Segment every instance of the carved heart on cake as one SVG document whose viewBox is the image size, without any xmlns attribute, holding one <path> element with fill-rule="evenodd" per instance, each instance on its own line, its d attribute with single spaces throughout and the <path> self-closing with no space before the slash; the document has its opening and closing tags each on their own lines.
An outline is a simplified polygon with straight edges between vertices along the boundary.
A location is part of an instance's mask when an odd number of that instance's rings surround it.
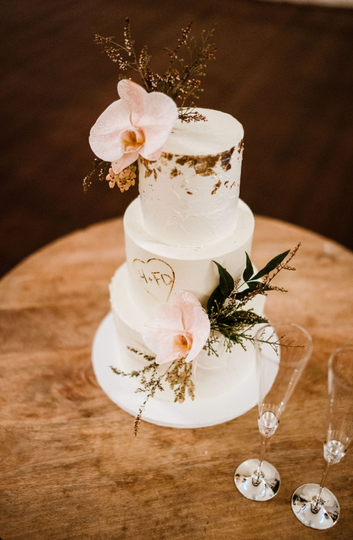
<svg viewBox="0 0 353 540">
<path fill-rule="evenodd" d="M 175 280 L 175 274 L 173 268 L 163 260 L 155 258 L 151 258 L 146 261 L 139 259 L 134 259 L 133 264 L 134 270 L 138 281 L 148 294 L 149 294 L 155 299 L 160 302 L 168 302 L 168 301 L 173 289 Z"/>
</svg>

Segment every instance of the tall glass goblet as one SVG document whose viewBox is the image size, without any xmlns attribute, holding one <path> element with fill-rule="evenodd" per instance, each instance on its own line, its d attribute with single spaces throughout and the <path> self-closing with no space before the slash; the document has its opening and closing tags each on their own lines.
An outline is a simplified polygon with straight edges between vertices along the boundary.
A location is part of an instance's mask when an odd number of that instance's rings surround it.
<svg viewBox="0 0 353 540">
<path fill-rule="evenodd" d="M 316 529 L 327 529 L 331 527 L 337 522 L 340 512 L 340 507 L 335 495 L 325 487 L 328 472 L 331 465 L 339 462 L 345 454 L 348 446 L 353 437 L 353 346 L 338 349 L 334 351 L 329 360 L 328 381 L 328 428 L 326 441 L 324 445 L 324 457 L 326 461 L 326 466 L 320 484 L 309 483 L 301 486 L 293 493 L 291 503 L 294 514 L 304 525 Z"/>
<path fill-rule="evenodd" d="M 255 340 L 256 362 L 259 393 L 258 412 L 259 410 L 258 425 L 261 436 L 261 447 L 259 459 L 249 459 L 242 463 L 235 472 L 234 479 L 237 488 L 248 499 L 259 501 L 265 501 L 274 497 L 278 492 L 280 485 L 280 475 L 274 466 L 264 460 L 267 442 L 270 437 L 274 434 L 279 424 L 280 418 L 307 362 L 312 352 L 312 340 L 308 333 L 299 326 L 290 323 L 266 324 L 256 333 Z"/>
</svg>

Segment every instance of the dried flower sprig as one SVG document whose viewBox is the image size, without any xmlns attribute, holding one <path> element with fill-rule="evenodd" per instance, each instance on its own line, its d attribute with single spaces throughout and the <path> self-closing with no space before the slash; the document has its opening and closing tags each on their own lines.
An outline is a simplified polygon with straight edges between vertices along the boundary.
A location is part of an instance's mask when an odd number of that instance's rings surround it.
<svg viewBox="0 0 353 540">
<path fill-rule="evenodd" d="M 163 48 L 169 57 L 169 63 L 164 75 L 155 74 L 150 67 L 151 55 L 149 55 L 147 45 L 143 46 L 139 55 L 135 51 L 135 43 L 131 35 L 131 27 L 128 17 L 125 22 L 123 34 L 124 40 L 122 45 L 114 41 L 114 37 L 103 37 L 96 33 L 94 42 L 103 47 L 103 51 L 112 61 L 118 65 L 119 70 L 123 72 L 119 76 L 120 81 L 127 78 L 127 73 L 129 69 L 139 74 L 146 92 L 160 92 L 171 98 L 174 102 L 179 101 L 178 117 L 184 122 L 199 121 L 206 121 L 205 116 L 198 112 L 195 108 L 194 102 L 186 103 L 191 99 L 198 99 L 202 90 L 200 77 L 204 76 L 208 61 L 215 58 L 216 47 L 208 42 L 214 33 L 214 28 L 201 32 L 201 45 L 198 45 L 194 37 L 190 36 L 192 29 L 192 23 L 182 30 L 182 34 L 173 50 L 167 47 Z M 121 191 L 126 191 L 134 182 L 136 175 L 130 171 L 129 178 L 120 176 L 120 170 L 112 174 L 110 170 L 115 165 L 101 159 L 95 159 L 92 171 L 86 176 L 83 182 L 84 192 L 91 186 L 95 175 L 102 181 L 105 177 L 109 182 L 109 186 L 118 185 Z M 188 52 L 189 57 L 187 63 L 180 55 L 180 50 L 184 47 Z M 107 158 L 104 154 L 102 157 Z"/>
<path fill-rule="evenodd" d="M 95 158 L 93 162 L 93 168 L 91 172 L 84 178 L 83 183 L 83 188 L 85 193 L 93 183 L 93 175 L 97 175 L 100 181 L 105 180 L 109 169 L 111 165 L 110 163 L 100 159 Z"/>
<path fill-rule="evenodd" d="M 135 180 L 137 177 L 136 171 L 137 169 L 136 165 L 130 165 L 117 174 L 115 174 L 112 168 L 109 168 L 109 173 L 106 177 L 106 179 L 109 183 L 109 187 L 113 189 L 116 184 L 121 192 L 127 191 L 130 187 L 135 185 Z"/>
<path fill-rule="evenodd" d="M 142 370 L 126 373 L 112 366 L 111 367 L 112 371 L 118 375 L 133 378 L 140 378 L 140 382 L 143 388 L 137 388 L 136 392 L 147 392 L 147 395 L 144 401 L 139 408 L 138 413 L 135 418 L 134 429 L 135 436 L 137 435 L 140 422 L 147 403 L 150 398 L 154 396 L 157 390 L 163 391 L 164 389 L 161 382 L 165 374 L 159 375 L 157 371 L 158 365 L 155 361 L 155 357 L 141 352 L 131 347 L 126 347 L 136 354 L 142 356 L 148 362 Z"/>
<path fill-rule="evenodd" d="M 181 358 L 173 362 L 171 369 L 169 369 L 166 375 L 166 380 L 175 394 L 174 402 L 178 402 L 181 403 L 185 401 L 186 392 L 193 401 L 195 397 L 194 390 L 195 392 L 195 385 L 192 379 L 192 363 L 186 363 L 183 358 Z"/>
<path fill-rule="evenodd" d="M 141 419 L 147 403 L 149 399 L 155 396 L 157 390 L 163 391 L 162 382 L 164 378 L 175 392 L 175 402 L 183 403 L 187 392 L 193 401 L 195 385 L 192 379 L 192 365 L 184 362 L 184 358 L 178 359 L 171 363 L 167 369 L 161 374 L 157 371 L 160 365 L 155 362 L 155 357 L 144 353 L 128 346 L 128 349 L 134 353 L 143 357 L 148 363 L 139 371 L 135 370 L 129 373 L 124 372 L 112 366 L 111 367 L 112 371 L 118 375 L 133 378 L 139 378 L 141 387 L 137 388 L 136 392 L 147 392 L 146 397 L 141 405 L 135 418 L 134 427 L 134 433 L 137 435 Z"/>
<path fill-rule="evenodd" d="M 131 34 L 130 20 L 127 17 L 124 27 L 124 45 L 115 42 L 113 37 L 103 37 L 97 34 L 94 40 L 96 44 L 103 46 L 103 52 L 113 61 L 118 64 L 118 68 L 125 73 L 129 68 L 140 75 L 143 85 L 147 92 L 158 91 L 163 93 L 170 97 L 180 105 L 179 118 L 186 122 L 205 120 L 204 116 L 194 111 L 194 103 L 186 104 L 189 99 L 198 99 L 202 90 L 200 77 L 204 76 L 208 61 L 215 58 L 216 49 L 215 45 L 208 42 L 214 33 L 214 28 L 202 32 L 199 46 L 194 37 L 190 37 L 192 29 L 192 23 L 182 30 L 182 34 L 173 50 L 167 47 L 163 48 L 169 57 L 169 64 L 163 76 L 153 72 L 149 65 L 152 57 L 148 53 L 148 46 L 143 46 L 139 55 L 135 52 L 134 43 Z M 188 52 L 189 57 L 187 61 L 180 57 L 180 50 L 184 46 Z M 127 78 L 126 74 L 120 74 L 119 79 Z"/>
<path fill-rule="evenodd" d="M 177 46 L 172 53 L 169 66 L 164 78 L 162 90 L 175 100 L 181 100 L 181 107 L 185 107 L 186 101 L 190 98 L 199 99 L 199 93 L 204 91 L 201 87 L 201 80 L 194 77 L 200 77 L 205 76 L 205 70 L 207 66 L 207 60 L 215 59 L 216 47 L 208 42 L 214 33 L 214 27 L 207 31 L 203 31 L 201 35 L 201 46 L 198 45 L 194 37 L 189 37 L 192 27 L 191 22 L 187 29 L 182 30 L 184 39 L 179 41 Z M 185 63 L 184 59 L 178 57 L 177 52 L 181 45 L 185 45 L 189 53 L 189 63 Z M 179 69 L 175 69 L 172 64 L 176 59 L 179 64 Z M 189 116 L 184 111 L 184 116 Z M 194 118 L 197 120 L 202 118 Z"/>
</svg>

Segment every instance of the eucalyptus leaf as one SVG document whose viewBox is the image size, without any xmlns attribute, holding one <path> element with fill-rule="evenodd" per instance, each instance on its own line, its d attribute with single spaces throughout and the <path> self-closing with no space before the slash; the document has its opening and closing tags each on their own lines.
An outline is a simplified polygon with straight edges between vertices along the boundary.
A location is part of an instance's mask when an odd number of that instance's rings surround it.
<svg viewBox="0 0 353 540">
<path fill-rule="evenodd" d="M 251 290 L 252 289 L 248 288 L 240 292 L 238 292 L 236 293 L 235 298 L 238 300 L 240 300 L 247 296 L 247 295 Z"/>
<path fill-rule="evenodd" d="M 207 312 L 210 313 L 213 306 L 216 307 L 216 303 L 217 301 L 219 307 L 221 307 L 226 297 L 225 298 L 221 291 L 219 284 L 217 287 L 210 296 L 208 300 L 207 307 Z"/>
<path fill-rule="evenodd" d="M 248 287 L 244 290 L 236 293 L 235 298 L 238 300 L 242 299 L 251 291 L 252 291 L 258 287 L 259 283 L 259 281 L 248 281 L 247 284 Z"/>
<path fill-rule="evenodd" d="M 217 266 L 219 274 L 219 284 L 208 299 L 207 307 L 207 311 L 210 312 L 213 306 L 216 307 L 216 301 L 219 307 L 221 307 L 226 299 L 234 289 L 234 280 L 232 277 L 224 267 L 215 261 L 213 261 Z"/>
<path fill-rule="evenodd" d="M 290 251 L 291 250 L 287 250 L 287 251 L 280 254 L 275 257 L 270 261 L 267 264 L 267 265 L 254 276 L 253 275 L 252 280 L 260 279 L 262 277 L 275 269 L 277 265 L 281 263 L 289 253 Z"/>
<path fill-rule="evenodd" d="M 246 267 L 243 273 L 243 278 L 244 282 L 247 282 L 252 276 L 254 272 L 252 263 L 251 262 L 250 258 L 247 252 L 245 252 L 246 256 Z"/>
<path fill-rule="evenodd" d="M 224 267 L 215 261 L 213 261 L 217 266 L 218 267 L 219 275 L 219 284 L 221 292 L 224 296 L 224 299 L 228 297 L 233 290 L 234 288 L 234 279 Z"/>
<path fill-rule="evenodd" d="M 255 281 L 251 280 L 252 281 L 248 281 L 247 284 L 248 288 L 251 290 L 255 289 L 259 284 L 260 283 L 259 281 Z"/>
</svg>

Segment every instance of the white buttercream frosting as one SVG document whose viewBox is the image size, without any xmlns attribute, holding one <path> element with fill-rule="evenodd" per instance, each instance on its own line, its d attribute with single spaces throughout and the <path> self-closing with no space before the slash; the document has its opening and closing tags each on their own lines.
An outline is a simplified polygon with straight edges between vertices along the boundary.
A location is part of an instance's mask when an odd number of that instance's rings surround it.
<svg viewBox="0 0 353 540">
<path fill-rule="evenodd" d="M 234 117 L 229 114 L 211 109 L 198 108 L 197 111 L 206 117 L 206 121 L 189 122 L 188 123 L 177 120 L 166 142 L 163 147 L 164 152 L 182 155 L 213 155 L 217 153 L 226 151 L 235 146 L 243 139 L 244 133 L 242 125 Z"/>
<path fill-rule="evenodd" d="M 235 230 L 238 214 L 237 210 L 239 194 L 243 144 L 243 129 L 240 123 L 230 115 L 209 109 L 197 109 L 208 120 L 189 123 L 176 122 L 163 148 L 163 153 L 158 161 L 149 161 L 139 158 L 139 188 L 141 199 L 144 227 L 154 238 L 170 245 L 195 247 L 214 244 Z"/>
</svg>

